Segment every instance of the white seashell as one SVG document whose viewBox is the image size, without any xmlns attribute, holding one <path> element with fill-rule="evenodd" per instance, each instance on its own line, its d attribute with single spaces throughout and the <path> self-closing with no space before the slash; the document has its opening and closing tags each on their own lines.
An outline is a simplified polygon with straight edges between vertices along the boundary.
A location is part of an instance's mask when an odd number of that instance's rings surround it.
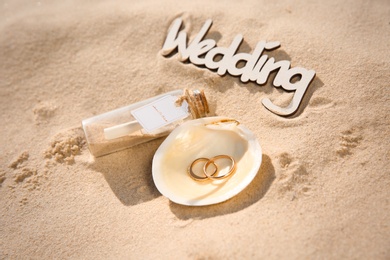
<svg viewBox="0 0 390 260">
<path fill-rule="evenodd" d="M 208 117 L 189 121 L 176 128 L 163 142 L 154 155 L 152 168 L 153 178 L 155 184 L 160 193 L 167 197 L 172 201 L 179 204 L 195 206 L 209 205 L 222 202 L 231 198 L 243 190 L 255 177 L 260 167 L 262 158 L 262 153 L 261 148 L 255 136 L 251 131 L 241 124 L 236 124 L 234 119 L 223 117 Z M 235 172 L 232 176 L 222 180 L 211 180 L 202 182 L 192 179 L 187 173 L 187 169 L 194 160 L 201 157 L 211 158 L 222 154 L 232 156 L 236 162 L 237 167 Z M 221 166 L 219 160 L 217 163 L 221 172 L 229 170 L 229 163 L 223 164 L 221 159 Z"/>
</svg>

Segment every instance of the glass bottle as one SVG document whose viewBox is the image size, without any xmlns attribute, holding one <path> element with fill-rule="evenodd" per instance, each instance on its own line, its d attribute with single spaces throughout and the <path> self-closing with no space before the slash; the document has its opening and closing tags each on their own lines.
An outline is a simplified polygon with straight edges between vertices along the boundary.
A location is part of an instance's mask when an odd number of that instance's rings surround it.
<svg viewBox="0 0 390 260">
<path fill-rule="evenodd" d="M 192 91 L 185 89 L 169 92 L 102 114 L 83 120 L 82 124 L 90 152 L 93 156 L 98 157 L 118 151 L 161 137 L 168 135 L 173 129 L 185 121 L 198 118 L 205 117 L 209 112 L 209 106 L 203 90 L 196 90 Z"/>
</svg>

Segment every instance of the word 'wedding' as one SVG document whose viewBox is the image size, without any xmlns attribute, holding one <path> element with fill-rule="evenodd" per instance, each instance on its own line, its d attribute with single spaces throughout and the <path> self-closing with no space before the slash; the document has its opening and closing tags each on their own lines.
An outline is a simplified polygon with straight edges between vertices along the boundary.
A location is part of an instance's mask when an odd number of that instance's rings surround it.
<svg viewBox="0 0 390 260">
<path fill-rule="evenodd" d="M 290 103 L 287 107 L 280 107 L 272 103 L 269 98 L 264 98 L 261 103 L 271 111 L 279 115 L 286 116 L 290 115 L 296 112 L 309 85 L 315 75 L 315 71 L 299 67 L 290 68 L 290 62 L 286 60 L 277 61 L 272 57 L 268 59 L 268 55 L 263 55 L 264 50 L 270 51 L 280 47 L 280 42 L 272 42 L 260 41 L 252 53 L 236 53 L 243 40 L 243 36 L 239 34 L 233 40 L 229 47 L 217 47 L 214 39 L 203 39 L 212 25 L 212 20 L 208 19 L 194 39 L 187 45 L 187 34 L 184 30 L 180 31 L 182 24 L 182 19 L 178 18 L 173 21 L 163 46 L 161 53 L 165 56 L 170 55 L 176 48 L 178 51 L 178 59 L 183 62 L 188 60 L 192 63 L 199 66 L 205 66 L 211 70 L 216 70 L 217 74 L 221 76 L 227 73 L 234 76 L 240 76 L 240 80 L 243 82 L 253 81 L 260 85 L 266 84 L 271 72 L 278 70 L 273 82 L 274 87 L 281 87 L 287 91 L 295 91 L 292 99 Z M 244 62 L 246 66 L 238 67 L 239 62 Z M 299 80 L 292 82 L 293 77 L 299 78 Z M 217 61 L 216 58 L 223 57 Z"/>
</svg>

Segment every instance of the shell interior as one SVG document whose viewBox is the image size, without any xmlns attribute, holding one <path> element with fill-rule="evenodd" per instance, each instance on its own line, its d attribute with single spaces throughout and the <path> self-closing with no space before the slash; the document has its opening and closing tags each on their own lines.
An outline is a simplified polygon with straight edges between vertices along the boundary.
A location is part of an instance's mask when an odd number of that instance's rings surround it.
<svg viewBox="0 0 390 260">
<path fill-rule="evenodd" d="M 174 130 L 163 142 L 154 155 L 152 169 L 154 182 L 158 190 L 172 201 L 179 204 L 195 206 L 209 205 L 222 202 L 234 196 L 244 189 L 253 179 L 256 175 L 261 165 L 262 153 L 261 148 L 253 133 L 241 124 L 229 123 L 215 123 L 218 122 L 233 120 L 225 117 L 209 117 L 186 122 Z M 221 154 L 232 156 L 236 162 L 237 167 L 235 172 L 232 176 L 222 180 L 217 180 L 197 181 L 191 178 L 187 173 L 187 169 L 194 160 L 201 157 L 211 158 Z M 228 171 L 229 164 L 221 160 L 217 162 L 220 172 Z"/>
</svg>

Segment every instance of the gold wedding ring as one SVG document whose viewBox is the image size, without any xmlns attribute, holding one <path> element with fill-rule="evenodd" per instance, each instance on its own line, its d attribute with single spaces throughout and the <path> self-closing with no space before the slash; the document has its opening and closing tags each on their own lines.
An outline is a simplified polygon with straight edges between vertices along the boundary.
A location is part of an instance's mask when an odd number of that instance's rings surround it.
<svg viewBox="0 0 390 260">
<path fill-rule="evenodd" d="M 234 172 L 235 172 L 236 166 L 235 160 L 230 156 L 226 155 L 218 155 L 208 160 L 205 164 L 203 168 L 203 172 L 209 179 L 216 180 L 224 179 L 228 177 Z M 219 159 L 224 159 L 222 158 L 230 159 L 231 161 L 231 165 L 228 172 L 226 174 L 218 176 L 214 176 L 214 174 L 209 175 L 207 172 L 207 168 L 211 165 L 210 164 L 216 165 L 215 162 L 215 161 Z"/>
<path fill-rule="evenodd" d="M 228 155 L 218 155 L 208 159 L 210 158 L 205 158 L 203 157 L 195 159 L 190 165 L 187 170 L 187 172 L 191 178 L 197 181 L 215 180 L 219 180 L 224 179 L 228 177 L 235 172 L 236 168 L 236 163 L 233 157 L 232 157 Z M 221 159 L 229 159 L 231 162 L 230 168 L 226 174 L 214 176 L 219 172 L 218 166 L 216 163 L 216 161 Z M 202 161 L 205 162 L 205 163 L 203 167 L 203 172 L 202 172 L 204 176 L 198 176 L 200 175 L 194 173 L 193 169 L 194 165 Z M 214 170 L 210 175 L 207 171 L 211 164 L 212 165 L 213 165 L 215 169 Z"/>
<path fill-rule="evenodd" d="M 200 176 L 194 173 L 192 167 L 199 162 L 204 161 L 209 162 L 209 159 L 207 158 L 198 158 L 192 162 L 190 166 L 189 166 L 187 171 L 191 178 L 198 181 L 204 181 L 209 179 L 208 175 L 205 175 L 205 177 Z M 209 176 L 212 176 L 217 173 L 218 169 L 216 164 L 214 162 L 210 163 L 213 164 L 215 168 L 215 169 L 211 175 Z"/>
</svg>

